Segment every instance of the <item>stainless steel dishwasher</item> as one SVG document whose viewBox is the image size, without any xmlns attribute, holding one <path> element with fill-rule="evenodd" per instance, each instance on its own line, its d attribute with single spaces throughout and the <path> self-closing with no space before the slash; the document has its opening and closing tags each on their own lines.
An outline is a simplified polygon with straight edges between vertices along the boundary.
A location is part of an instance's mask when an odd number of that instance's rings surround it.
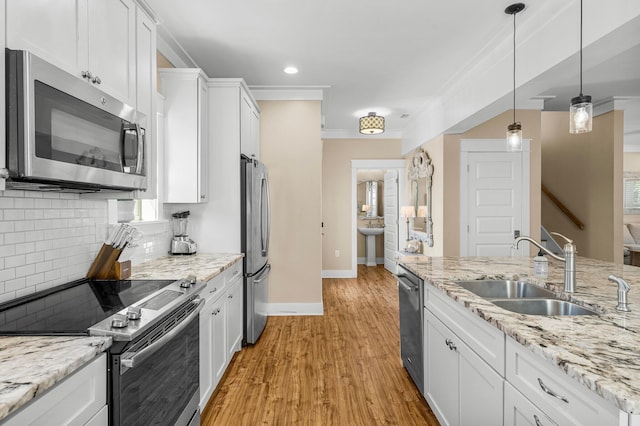
<svg viewBox="0 0 640 426">
<path fill-rule="evenodd" d="M 423 307 L 424 281 L 401 265 L 398 265 L 398 275 L 397 273 L 399 293 L 400 331 L 400 345 L 402 362 L 421 394 L 424 395 L 423 339 Z"/>
</svg>

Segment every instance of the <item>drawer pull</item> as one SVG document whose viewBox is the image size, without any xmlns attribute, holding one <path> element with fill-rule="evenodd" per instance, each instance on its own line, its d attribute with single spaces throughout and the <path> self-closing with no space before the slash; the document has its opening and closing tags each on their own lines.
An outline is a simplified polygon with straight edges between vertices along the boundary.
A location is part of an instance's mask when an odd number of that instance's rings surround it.
<svg viewBox="0 0 640 426">
<path fill-rule="evenodd" d="M 541 388 L 544 392 L 567 403 L 569 403 L 568 399 L 565 397 L 557 394 L 546 386 L 540 378 L 538 378 L 538 381 Z"/>
<path fill-rule="evenodd" d="M 453 342 L 452 340 L 447 338 L 445 341 L 445 343 L 449 348 L 451 350 L 457 350 L 457 348 Z"/>
<path fill-rule="evenodd" d="M 213 293 L 217 291 L 217 288 L 213 288 L 209 293 Z"/>
<path fill-rule="evenodd" d="M 535 414 L 533 415 L 535 422 L 536 426 L 542 426 L 542 424 L 539 419 L 537 415 Z"/>
</svg>

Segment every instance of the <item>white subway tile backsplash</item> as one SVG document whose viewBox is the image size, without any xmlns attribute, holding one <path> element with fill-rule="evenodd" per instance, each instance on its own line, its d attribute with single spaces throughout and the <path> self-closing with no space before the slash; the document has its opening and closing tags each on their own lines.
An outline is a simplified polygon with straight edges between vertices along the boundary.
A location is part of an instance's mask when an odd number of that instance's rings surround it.
<svg viewBox="0 0 640 426">
<path fill-rule="evenodd" d="M 24 243 L 26 239 L 26 234 L 23 232 L 12 232 L 4 234 L 5 244 L 17 244 Z"/>
<path fill-rule="evenodd" d="M 27 254 L 27 255 L 34 252 L 35 250 L 35 243 L 31 242 L 29 243 L 17 244 L 16 247 L 16 254 Z M 26 260 L 27 263 L 34 263 L 32 262 L 28 262 L 30 261 Z"/>
<path fill-rule="evenodd" d="M 15 256 L 11 256 L 5 257 L 5 268 L 13 268 L 24 265 L 26 263 L 26 259 L 25 255 L 13 255 Z"/>
<path fill-rule="evenodd" d="M 25 210 L 21 209 L 7 209 L 3 212 L 4 220 L 24 220 L 25 218 Z"/>
<path fill-rule="evenodd" d="M 31 264 L 29 265 L 25 265 L 20 267 L 16 267 L 16 278 L 20 278 L 29 276 L 35 274 L 35 265 Z"/>
<path fill-rule="evenodd" d="M 32 198 L 16 198 L 14 202 L 14 208 L 30 209 L 34 208 L 34 199 Z"/>
<path fill-rule="evenodd" d="M 0 303 L 28 294 L 81 278 L 85 276 L 98 251 L 114 225 L 107 225 L 107 201 L 98 199 L 84 199 L 75 194 L 7 190 L 0 193 Z M 157 222 L 150 224 L 134 224 L 144 233 L 136 248 L 127 248 L 120 260 L 130 259 L 134 265 L 166 255 L 171 235 L 169 224 L 165 222 Z"/>
</svg>

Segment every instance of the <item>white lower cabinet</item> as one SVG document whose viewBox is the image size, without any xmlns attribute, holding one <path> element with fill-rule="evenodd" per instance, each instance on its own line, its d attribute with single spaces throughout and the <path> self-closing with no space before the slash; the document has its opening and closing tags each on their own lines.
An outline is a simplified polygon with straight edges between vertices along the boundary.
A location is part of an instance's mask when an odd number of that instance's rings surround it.
<svg viewBox="0 0 640 426">
<path fill-rule="evenodd" d="M 200 313 L 200 409 L 203 410 L 227 368 L 235 352 L 241 350 L 242 334 L 243 291 L 242 280 L 242 262 L 238 262 L 230 268 L 208 282 L 203 294 L 206 301 L 203 309 Z"/>
<path fill-rule="evenodd" d="M 442 425 L 495 425 L 516 426 L 579 425 L 583 426 L 620 425 L 640 425 L 639 416 L 629 415 L 582 386 L 545 360 L 472 313 L 431 285 L 425 282 L 424 351 L 425 398 Z"/>
<path fill-rule="evenodd" d="M 100 356 L 69 376 L 42 395 L 38 397 L 28 405 L 4 421 L 3 426 L 48 425 L 77 425 L 106 426 L 108 421 L 107 400 L 107 381 L 106 354 L 101 354 Z"/>
<path fill-rule="evenodd" d="M 240 273 L 237 277 L 236 281 L 231 283 L 228 291 L 227 302 L 227 307 L 228 321 L 226 322 L 227 330 L 227 354 L 230 360 L 235 353 L 241 349 L 243 334 L 243 285 L 242 276 Z"/>
<path fill-rule="evenodd" d="M 523 426 L 545 426 L 558 425 L 556 423 L 512 386 L 510 383 L 506 382 L 505 387 L 504 412 L 504 425 Z"/>
<path fill-rule="evenodd" d="M 621 419 L 626 424 L 626 415 L 594 393 L 580 386 L 560 371 L 556 371 L 553 366 L 544 362 L 512 339 L 507 337 L 506 354 L 506 378 L 525 398 L 547 415 L 552 424 L 574 424 L 583 426 L 594 425 L 617 425 Z"/>
<path fill-rule="evenodd" d="M 500 425 L 503 421 L 503 378 L 476 354 L 453 332 L 427 309 L 425 309 L 425 397 L 442 425 L 465 425 L 469 424 L 488 425 Z"/>
</svg>

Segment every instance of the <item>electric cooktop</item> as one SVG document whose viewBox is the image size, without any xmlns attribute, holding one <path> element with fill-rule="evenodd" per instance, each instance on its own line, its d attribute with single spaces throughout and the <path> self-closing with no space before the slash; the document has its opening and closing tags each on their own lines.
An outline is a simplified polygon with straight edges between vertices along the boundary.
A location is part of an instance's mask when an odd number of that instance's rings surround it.
<svg viewBox="0 0 640 426">
<path fill-rule="evenodd" d="M 82 279 L 10 301 L 0 305 L 0 335 L 89 335 L 88 328 L 153 293 L 175 282 L 177 280 L 96 280 Z"/>
</svg>

